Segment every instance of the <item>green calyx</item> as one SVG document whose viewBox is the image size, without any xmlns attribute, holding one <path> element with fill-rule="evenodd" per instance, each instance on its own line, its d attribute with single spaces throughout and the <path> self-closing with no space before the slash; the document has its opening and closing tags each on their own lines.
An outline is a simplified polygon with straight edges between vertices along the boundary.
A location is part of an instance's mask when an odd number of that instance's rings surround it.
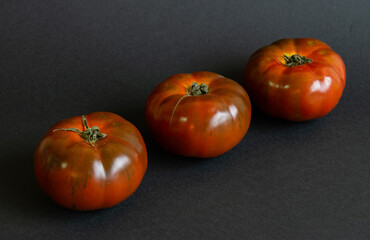
<svg viewBox="0 0 370 240">
<path fill-rule="evenodd" d="M 280 62 L 280 60 L 278 59 L 280 63 L 286 66 L 287 66 L 291 67 L 305 64 L 314 62 L 313 61 L 313 60 L 297 54 L 294 54 L 290 56 L 286 55 L 284 55 L 283 58 L 285 61 L 285 63 Z"/>
<path fill-rule="evenodd" d="M 85 128 L 85 131 L 81 131 L 75 128 L 55 129 L 54 128 L 53 132 L 58 131 L 70 131 L 78 133 L 80 136 L 92 146 L 94 147 L 93 143 L 94 143 L 101 139 L 106 137 L 107 135 L 101 132 L 97 126 L 94 126 L 90 128 L 88 126 L 87 121 L 84 115 L 82 115 L 82 121 Z"/>
<path fill-rule="evenodd" d="M 193 82 L 189 90 L 188 95 L 196 96 L 201 95 L 207 94 L 209 90 L 208 85 L 203 84 L 205 83 L 198 84 L 194 82 Z"/>
</svg>

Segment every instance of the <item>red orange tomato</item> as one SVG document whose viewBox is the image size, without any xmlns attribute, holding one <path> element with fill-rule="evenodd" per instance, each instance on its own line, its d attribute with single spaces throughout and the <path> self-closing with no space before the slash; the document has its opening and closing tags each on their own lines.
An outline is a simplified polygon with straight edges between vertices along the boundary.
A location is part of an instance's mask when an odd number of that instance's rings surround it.
<svg viewBox="0 0 370 240">
<path fill-rule="evenodd" d="M 97 112 L 86 115 L 69 118 L 59 122 L 50 129 L 40 142 L 35 152 L 34 159 L 34 166 L 35 174 L 39 184 L 44 192 L 59 204 L 67 208 L 77 210 L 92 210 L 110 207 L 119 203 L 133 194 L 138 187 L 143 177 L 147 167 L 147 154 L 144 142 L 136 127 L 118 115 L 107 112 Z"/>
<path fill-rule="evenodd" d="M 161 83 L 153 90 L 148 99 L 146 105 L 146 120 L 149 128 L 160 145 L 170 152 L 186 156 L 200 157 L 204 158 L 217 156 L 226 152 L 239 143 L 247 132 L 250 123 L 251 115 L 251 107 L 249 98 L 247 93 L 239 84 L 234 81 L 217 74 L 209 72 L 197 72 L 190 74 L 177 74 L 167 79 Z"/>
<path fill-rule="evenodd" d="M 300 39 L 282 39 L 258 50 L 250 58 L 245 69 L 245 86 L 251 97 L 252 102 L 260 109 L 264 112 L 275 117 L 282 118 L 294 121 L 304 121 L 322 117 L 330 112 L 337 104 L 342 94 L 346 80 L 345 66 L 340 56 L 331 49 L 328 45 L 321 41 L 310 38 L 302 38 Z"/>
</svg>

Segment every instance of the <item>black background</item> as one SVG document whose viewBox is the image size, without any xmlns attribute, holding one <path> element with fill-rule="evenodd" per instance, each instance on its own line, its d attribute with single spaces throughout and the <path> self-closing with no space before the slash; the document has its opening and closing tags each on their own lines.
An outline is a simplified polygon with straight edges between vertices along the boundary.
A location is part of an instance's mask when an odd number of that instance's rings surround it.
<svg viewBox="0 0 370 240">
<path fill-rule="evenodd" d="M 370 39 L 370 1 L 357 1 L 112 1 L 73 0 L 55 1 L 4 1 L 0 2 L 1 145 L 0 180 L 0 239 L 243 239 L 370 239 L 370 143 L 369 139 Z M 308 122 L 296 123 L 270 118 L 253 109 L 251 127 L 242 142 L 229 152 L 217 158 L 200 160 L 176 156 L 163 151 L 152 139 L 145 124 L 144 109 L 146 98 L 157 84 L 173 74 L 204 70 L 216 72 L 242 83 L 243 69 L 248 58 L 255 50 L 279 38 L 313 37 L 328 43 L 344 60 L 347 70 L 347 82 L 344 93 L 337 107 L 324 118 Z M 138 127 L 146 141 L 149 157 L 148 170 L 139 189 L 126 201 L 110 209 L 90 212 L 74 212 L 58 206 L 42 193 L 36 182 L 33 171 L 33 152 L 39 140 L 55 122 L 69 117 L 102 110 L 118 113 Z"/>
</svg>

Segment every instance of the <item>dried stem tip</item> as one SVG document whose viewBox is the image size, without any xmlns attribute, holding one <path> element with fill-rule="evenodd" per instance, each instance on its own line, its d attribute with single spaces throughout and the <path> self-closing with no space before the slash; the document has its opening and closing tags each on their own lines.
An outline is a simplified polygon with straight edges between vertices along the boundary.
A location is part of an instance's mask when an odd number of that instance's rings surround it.
<svg viewBox="0 0 370 240">
<path fill-rule="evenodd" d="M 54 129 L 53 132 L 56 131 L 71 131 L 77 133 L 86 141 L 92 146 L 94 147 L 93 143 L 94 143 L 99 140 L 106 137 L 106 134 L 102 133 L 97 126 L 94 126 L 90 128 L 88 126 L 87 121 L 84 115 L 82 117 L 82 122 L 85 128 L 85 131 L 81 131 L 75 128 L 74 128 Z"/>
<path fill-rule="evenodd" d="M 301 65 L 308 63 L 312 63 L 313 61 L 313 60 L 297 54 L 294 54 L 290 56 L 286 55 L 283 56 L 285 63 L 280 62 L 280 60 L 278 59 L 280 63 L 284 64 L 283 65 L 291 67 Z"/>
<path fill-rule="evenodd" d="M 188 95 L 196 96 L 199 95 L 207 94 L 209 90 L 208 87 L 209 86 L 202 83 L 200 85 L 194 82 L 193 82 L 189 90 Z"/>
</svg>

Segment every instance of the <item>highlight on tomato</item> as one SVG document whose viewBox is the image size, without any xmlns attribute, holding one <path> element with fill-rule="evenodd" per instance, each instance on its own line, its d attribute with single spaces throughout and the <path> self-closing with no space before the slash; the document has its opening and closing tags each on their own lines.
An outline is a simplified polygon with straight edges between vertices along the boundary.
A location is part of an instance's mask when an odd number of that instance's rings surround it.
<svg viewBox="0 0 370 240">
<path fill-rule="evenodd" d="M 244 71 L 245 85 L 246 89 L 250 95 L 252 102 L 263 112 L 274 117 L 286 119 L 293 121 L 304 121 L 322 117 L 329 113 L 338 103 L 344 89 L 346 80 L 346 72 L 344 63 L 340 56 L 336 53 L 325 43 L 316 39 L 308 38 L 300 38 L 298 39 L 283 39 L 275 42 L 256 51 L 249 59 Z"/>
<path fill-rule="evenodd" d="M 238 144 L 245 135 L 249 127 L 251 118 L 251 104 L 247 93 L 244 88 L 234 81 L 215 73 L 202 71 L 188 74 L 177 74 L 170 77 L 158 85 L 151 93 L 146 103 L 146 119 L 148 127 L 158 143 L 168 151 L 179 155 L 204 158 L 214 157 L 222 154 L 228 151 Z"/>
<path fill-rule="evenodd" d="M 118 115 L 107 112 L 96 112 L 82 116 L 77 116 L 63 120 L 54 125 L 39 142 L 34 155 L 34 167 L 36 178 L 42 190 L 57 203 L 67 208 L 75 210 L 93 210 L 111 207 L 126 199 L 135 192 L 143 178 L 147 167 L 147 152 L 142 136 L 135 126 Z"/>
</svg>

